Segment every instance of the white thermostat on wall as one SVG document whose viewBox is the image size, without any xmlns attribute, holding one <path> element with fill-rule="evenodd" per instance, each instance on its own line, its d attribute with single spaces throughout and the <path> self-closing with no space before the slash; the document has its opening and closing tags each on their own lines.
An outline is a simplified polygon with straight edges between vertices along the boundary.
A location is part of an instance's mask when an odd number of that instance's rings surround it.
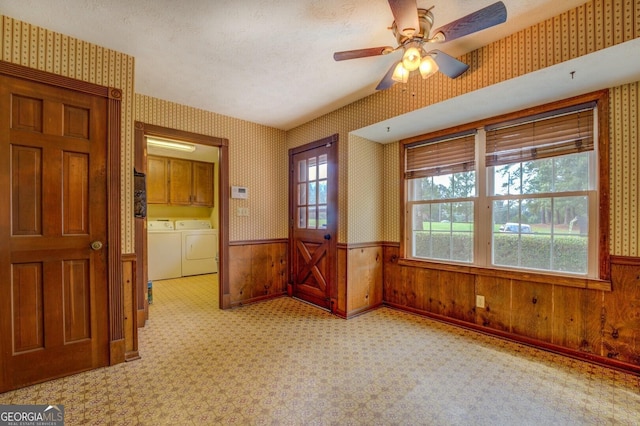
<svg viewBox="0 0 640 426">
<path fill-rule="evenodd" d="M 231 198 L 238 199 L 247 199 L 248 197 L 248 191 L 246 187 L 238 186 L 232 186 L 231 189 Z"/>
</svg>

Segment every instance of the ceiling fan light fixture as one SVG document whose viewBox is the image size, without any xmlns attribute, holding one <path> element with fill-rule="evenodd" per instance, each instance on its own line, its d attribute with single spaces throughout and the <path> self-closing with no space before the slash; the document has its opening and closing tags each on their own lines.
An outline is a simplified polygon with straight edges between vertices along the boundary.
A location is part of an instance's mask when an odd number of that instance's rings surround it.
<svg viewBox="0 0 640 426">
<path fill-rule="evenodd" d="M 425 79 L 437 72 L 439 70 L 439 66 L 431 55 L 426 55 L 422 60 L 420 64 L 419 69 L 421 75 L 423 79 Z"/>
<path fill-rule="evenodd" d="M 411 46 L 405 49 L 402 60 L 402 63 L 405 69 L 411 72 L 419 68 L 421 63 L 421 55 L 420 48 L 415 46 Z"/>
<path fill-rule="evenodd" d="M 399 62 L 394 62 L 376 87 L 376 90 L 384 90 L 393 86 L 395 82 L 407 83 L 411 72 L 418 70 L 424 80 L 438 71 L 451 79 L 457 78 L 469 69 L 469 65 L 439 50 L 431 48 L 432 43 L 437 43 L 454 40 L 503 23 L 507 20 L 507 12 L 504 3 L 499 0 L 492 4 L 433 30 L 434 17 L 431 11 L 434 7 L 427 9 L 417 8 L 417 0 L 387 0 L 394 18 L 390 29 L 397 42 L 396 47 L 385 46 L 335 52 L 333 56 L 335 61 L 383 55 L 402 49 L 402 57 Z"/>
<path fill-rule="evenodd" d="M 393 73 L 392 78 L 392 80 L 398 82 L 403 83 L 407 83 L 409 75 L 410 72 L 406 69 L 404 67 L 402 62 L 399 62 L 396 66 Z"/>
</svg>

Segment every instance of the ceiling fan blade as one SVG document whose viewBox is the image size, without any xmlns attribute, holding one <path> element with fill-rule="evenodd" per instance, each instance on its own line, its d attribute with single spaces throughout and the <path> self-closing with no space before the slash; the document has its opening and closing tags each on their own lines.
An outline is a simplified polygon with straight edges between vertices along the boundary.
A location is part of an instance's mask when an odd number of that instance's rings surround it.
<svg viewBox="0 0 640 426">
<path fill-rule="evenodd" d="M 376 90 L 384 90 L 389 88 L 395 84 L 395 82 L 392 78 L 396 65 L 397 66 L 398 62 L 394 62 L 391 67 L 380 82 L 376 88 Z"/>
<path fill-rule="evenodd" d="M 398 31 L 405 36 L 410 37 L 419 32 L 420 26 L 418 16 L 417 4 L 416 0 L 388 0 Z"/>
<path fill-rule="evenodd" d="M 439 71 L 451 78 L 455 78 L 459 76 L 465 72 L 470 67 L 464 63 L 445 53 L 438 50 L 433 50 L 429 53 L 436 53 L 433 56 L 434 60 L 439 67 Z"/>
<path fill-rule="evenodd" d="M 496 25 L 505 22 L 507 18 L 507 12 L 504 4 L 500 1 L 493 4 L 461 18 L 443 26 L 433 31 L 433 38 L 438 40 L 438 33 L 444 34 L 444 41 L 450 41 Z"/>
<path fill-rule="evenodd" d="M 335 61 L 339 61 L 360 58 L 365 57 L 376 56 L 385 54 L 389 53 L 395 49 L 389 46 L 381 46 L 383 47 L 378 47 L 361 49 L 346 51 L 335 52 L 333 56 Z"/>
</svg>

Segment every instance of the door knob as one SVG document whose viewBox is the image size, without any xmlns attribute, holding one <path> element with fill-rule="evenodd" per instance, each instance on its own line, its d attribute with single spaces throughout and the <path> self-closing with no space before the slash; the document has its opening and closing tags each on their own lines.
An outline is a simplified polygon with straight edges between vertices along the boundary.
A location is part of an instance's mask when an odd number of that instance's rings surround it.
<svg viewBox="0 0 640 426">
<path fill-rule="evenodd" d="M 324 237 L 324 239 L 329 240 L 331 239 L 331 235 L 329 234 L 325 234 Z"/>
<path fill-rule="evenodd" d="M 101 249 L 103 246 L 102 242 L 100 241 L 93 241 L 90 245 L 91 249 L 96 251 Z"/>
</svg>

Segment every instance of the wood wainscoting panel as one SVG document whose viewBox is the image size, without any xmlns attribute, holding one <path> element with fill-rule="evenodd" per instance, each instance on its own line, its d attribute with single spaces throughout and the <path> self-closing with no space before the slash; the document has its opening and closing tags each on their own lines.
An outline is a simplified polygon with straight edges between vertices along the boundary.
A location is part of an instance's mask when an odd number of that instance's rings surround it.
<svg viewBox="0 0 640 426">
<path fill-rule="evenodd" d="M 336 281 L 337 291 L 335 303 L 333 307 L 333 313 L 342 318 L 347 318 L 347 290 L 348 272 L 347 268 L 348 262 L 347 258 L 348 254 L 348 249 L 343 244 L 338 244 L 337 251 L 337 279 Z"/>
<path fill-rule="evenodd" d="M 640 263 L 632 264 L 612 264 L 612 274 L 613 292 L 604 292 L 604 302 L 601 316 L 602 320 L 601 331 L 603 338 L 603 355 L 609 358 L 640 365 Z"/>
<path fill-rule="evenodd" d="M 383 260 L 382 247 L 378 245 L 367 247 L 360 247 L 348 249 L 347 296 L 347 317 L 355 315 L 379 306 L 382 304 Z"/>
<path fill-rule="evenodd" d="M 407 269 L 398 265 L 399 253 L 399 246 L 387 244 L 383 246 L 383 254 L 384 258 L 383 267 L 383 301 L 393 304 L 399 304 L 399 294 L 398 289 L 400 286 L 400 275 L 403 269 Z"/>
<path fill-rule="evenodd" d="M 287 262 L 287 243 L 275 243 L 273 244 L 263 244 L 252 246 L 252 279 L 251 294 L 252 298 L 262 298 L 266 297 L 279 296 L 286 292 Z"/>
<path fill-rule="evenodd" d="M 486 276 L 476 276 L 476 295 L 484 297 L 484 308 L 476 306 L 476 324 L 498 330 L 507 332 L 511 331 L 511 280 L 506 278 L 497 278 Z"/>
<path fill-rule="evenodd" d="M 553 307 L 552 294 L 552 285 L 513 280 L 512 283 L 512 333 L 525 336 L 546 342 L 551 342 L 552 328 L 552 311 Z"/>
<path fill-rule="evenodd" d="M 587 291 L 580 289 L 561 286 L 553 286 L 553 318 L 552 343 L 569 348 L 599 355 L 602 341 L 600 331 L 602 296 L 602 291 Z"/>
<path fill-rule="evenodd" d="M 123 287 L 124 299 L 123 303 L 124 309 L 124 357 L 125 361 L 132 361 L 140 358 L 138 347 L 138 301 L 137 274 L 137 263 L 135 254 L 124 254 L 122 258 Z"/>
<path fill-rule="evenodd" d="M 270 240 L 268 241 L 251 241 L 231 243 L 229 249 L 229 260 L 230 302 L 231 306 L 237 306 L 262 300 L 281 296 L 286 294 L 287 276 L 287 255 L 288 243 L 284 240 Z"/>
<path fill-rule="evenodd" d="M 459 273 L 448 271 L 439 271 L 437 283 L 439 287 L 439 294 L 442 305 L 442 315 L 464 321 L 473 323 L 475 320 L 475 284 L 474 275 L 465 273 Z"/>
<path fill-rule="evenodd" d="M 437 279 L 437 271 L 413 268 L 406 268 L 400 272 L 401 282 L 399 288 L 393 292 L 399 294 L 399 303 L 410 308 L 421 310 L 425 310 L 429 312 L 440 312 L 439 305 L 437 302 L 435 304 L 430 290 L 434 287 L 433 284 Z"/>
<path fill-rule="evenodd" d="M 393 307 L 545 349 L 640 374 L 640 258 L 611 256 L 611 289 L 580 288 L 568 286 L 562 278 L 549 277 L 548 283 L 505 276 L 493 276 L 485 271 L 466 270 L 457 272 L 449 264 L 440 269 L 434 262 L 407 262 L 398 257 L 399 250 L 394 244 L 383 244 L 384 259 L 383 272 L 383 303 Z M 475 306 L 477 295 L 484 296 L 484 308 Z"/>
<path fill-rule="evenodd" d="M 232 305 L 237 305 L 251 298 L 250 292 L 252 264 L 251 266 L 252 258 L 251 260 L 252 251 L 250 245 L 243 245 L 237 246 L 231 245 L 229 248 L 229 269 L 230 291 L 230 297 Z"/>
</svg>

